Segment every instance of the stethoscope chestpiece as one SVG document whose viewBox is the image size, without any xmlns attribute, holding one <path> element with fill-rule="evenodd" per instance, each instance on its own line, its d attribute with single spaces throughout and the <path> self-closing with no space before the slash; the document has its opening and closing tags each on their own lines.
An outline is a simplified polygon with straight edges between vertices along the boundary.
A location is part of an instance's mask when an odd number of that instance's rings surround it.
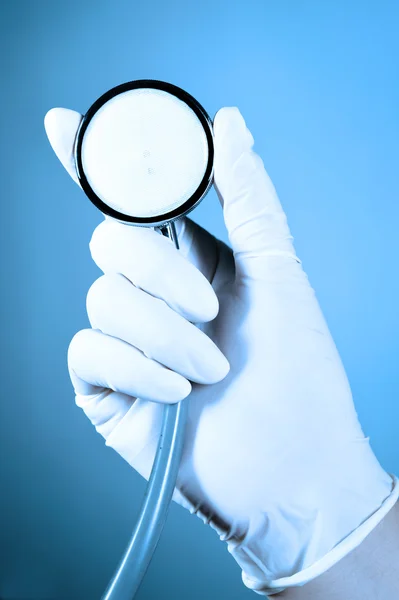
<svg viewBox="0 0 399 600">
<path fill-rule="evenodd" d="M 128 82 L 112 88 L 95 101 L 82 119 L 77 135 L 75 146 L 75 159 L 78 177 L 82 188 L 93 204 L 104 214 L 124 223 L 142 226 L 159 227 L 188 213 L 196 207 L 206 194 L 212 184 L 214 153 L 212 121 L 196 99 L 179 87 L 162 81 L 146 79 Z"/>
</svg>

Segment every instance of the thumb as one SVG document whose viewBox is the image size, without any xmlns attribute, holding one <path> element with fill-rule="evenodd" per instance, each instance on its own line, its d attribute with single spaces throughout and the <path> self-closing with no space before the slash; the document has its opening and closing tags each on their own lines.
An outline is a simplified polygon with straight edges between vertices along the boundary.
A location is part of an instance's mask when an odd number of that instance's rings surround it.
<svg viewBox="0 0 399 600">
<path fill-rule="evenodd" d="M 263 265 L 270 255 L 283 255 L 297 260 L 286 218 L 273 185 L 265 170 L 262 160 L 252 149 L 254 141 L 238 108 L 221 108 L 214 118 L 215 170 L 215 184 L 223 206 L 225 222 L 236 261 L 244 272 L 256 274 L 258 265 Z"/>
<path fill-rule="evenodd" d="M 79 184 L 76 169 L 74 157 L 74 146 L 78 128 L 83 117 L 80 113 L 69 109 L 61 108 L 53 108 L 47 112 L 44 121 L 45 130 L 50 143 L 55 153 L 60 161 L 74 181 Z"/>
</svg>

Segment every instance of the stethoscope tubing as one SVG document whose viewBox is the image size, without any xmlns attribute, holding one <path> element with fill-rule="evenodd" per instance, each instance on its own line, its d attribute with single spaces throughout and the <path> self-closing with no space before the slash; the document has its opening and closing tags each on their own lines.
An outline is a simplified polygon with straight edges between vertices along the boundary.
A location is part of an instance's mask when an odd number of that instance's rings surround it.
<svg viewBox="0 0 399 600">
<path fill-rule="evenodd" d="M 155 551 L 165 524 L 176 483 L 183 450 L 185 428 L 188 410 L 188 398 L 178 403 L 170 405 L 166 404 L 164 408 L 162 426 L 157 449 L 152 469 L 137 522 L 126 550 L 112 579 L 101 600 L 132 600 L 140 586 Z M 179 248 L 174 221 L 161 228 L 161 233 L 171 239 L 177 249 Z"/>
</svg>

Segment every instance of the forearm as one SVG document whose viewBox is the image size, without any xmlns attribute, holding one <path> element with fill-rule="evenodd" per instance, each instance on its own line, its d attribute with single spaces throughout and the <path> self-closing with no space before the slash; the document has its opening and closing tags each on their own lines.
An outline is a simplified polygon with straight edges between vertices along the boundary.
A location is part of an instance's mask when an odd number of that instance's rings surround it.
<svg viewBox="0 0 399 600">
<path fill-rule="evenodd" d="M 288 589 L 283 592 L 271 597 L 282 600 L 396 600 L 399 596 L 399 503 L 396 503 L 381 522 L 367 537 L 361 544 L 337 564 L 320 576 L 303 586 Z"/>
</svg>

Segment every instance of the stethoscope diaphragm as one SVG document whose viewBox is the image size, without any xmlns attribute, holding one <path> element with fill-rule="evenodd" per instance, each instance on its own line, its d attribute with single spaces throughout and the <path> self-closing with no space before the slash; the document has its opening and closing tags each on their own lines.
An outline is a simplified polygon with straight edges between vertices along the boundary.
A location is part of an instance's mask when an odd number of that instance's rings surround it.
<svg viewBox="0 0 399 600">
<path fill-rule="evenodd" d="M 159 226 L 188 213 L 201 201 L 212 183 L 214 155 L 212 125 L 207 113 L 193 97 L 177 86 L 156 80 L 137 80 L 120 85 L 108 91 L 91 106 L 81 122 L 75 145 L 75 158 L 79 180 L 87 196 L 103 213 L 123 222 L 139 225 Z"/>
</svg>

